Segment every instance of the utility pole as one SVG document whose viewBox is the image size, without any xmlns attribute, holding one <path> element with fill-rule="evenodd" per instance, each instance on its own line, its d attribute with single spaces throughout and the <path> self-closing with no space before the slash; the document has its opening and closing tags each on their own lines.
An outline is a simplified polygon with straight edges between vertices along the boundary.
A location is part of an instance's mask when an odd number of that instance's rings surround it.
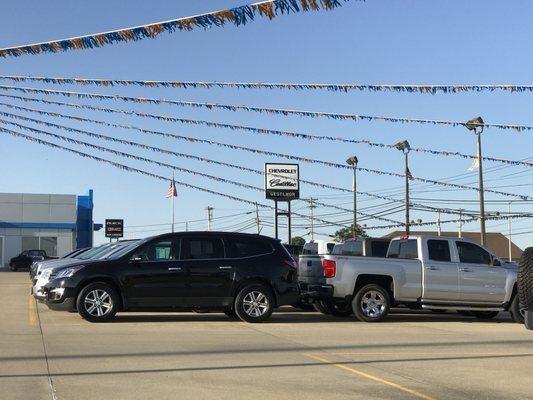
<svg viewBox="0 0 533 400">
<path fill-rule="evenodd" d="M 463 209 L 459 209 L 459 214 L 458 231 L 458 237 L 461 238 L 462 238 L 462 223 L 463 225 L 462 215 Z"/>
<path fill-rule="evenodd" d="M 207 208 L 206 206 L 208 224 L 207 230 L 210 231 L 211 231 L 212 225 L 213 212 L 214 208 L 210 206 L 208 206 Z"/>
<path fill-rule="evenodd" d="M 353 198 L 353 217 L 352 238 L 355 239 L 357 232 L 357 189 L 356 173 L 357 169 L 358 159 L 356 156 L 351 156 L 345 161 L 348 165 L 352 166 L 353 172 L 353 180 L 352 184 Z"/>
<path fill-rule="evenodd" d="M 256 211 L 256 218 L 257 234 L 260 234 L 261 230 L 260 225 L 259 211 L 258 207 L 258 203 L 256 201 L 255 205 Z"/>
<path fill-rule="evenodd" d="M 311 240 L 314 240 L 314 214 L 313 210 L 316 208 L 315 202 L 314 204 L 315 199 L 311 197 L 309 200 L 310 221 L 310 232 Z"/>
<path fill-rule="evenodd" d="M 409 196 L 409 179 L 412 178 L 408 165 L 408 155 L 411 148 L 409 142 L 406 140 L 397 143 L 393 146 L 403 152 L 405 160 L 405 173 L 404 171 L 405 177 L 405 234 L 409 236 L 410 230 L 410 224 L 409 209 L 410 205 Z"/>
<path fill-rule="evenodd" d="M 465 124 L 466 128 L 473 132 L 477 137 L 477 156 L 478 164 L 479 198 L 480 218 L 479 216 L 480 224 L 480 241 L 481 245 L 485 245 L 486 239 L 485 220 L 484 197 L 483 171 L 482 164 L 482 157 L 481 134 L 483 132 L 484 122 L 481 117 L 477 117 L 477 118 L 470 120 Z"/>
<path fill-rule="evenodd" d="M 186 232 L 189 230 L 188 227 L 188 223 L 186 220 L 185 224 L 185 228 Z"/>
<path fill-rule="evenodd" d="M 512 228 L 511 209 L 511 202 L 509 202 L 508 205 L 508 254 L 509 262 L 512 262 Z"/>
<path fill-rule="evenodd" d="M 437 211 L 437 232 L 438 236 L 441 236 L 441 211 L 439 208 Z"/>
</svg>

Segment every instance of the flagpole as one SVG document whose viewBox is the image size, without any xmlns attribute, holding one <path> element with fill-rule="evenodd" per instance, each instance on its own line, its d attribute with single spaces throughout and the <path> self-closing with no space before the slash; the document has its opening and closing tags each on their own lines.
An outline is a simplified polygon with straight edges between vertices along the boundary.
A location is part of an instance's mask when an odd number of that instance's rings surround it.
<svg viewBox="0 0 533 400">
<path fill-rule="evenodd" d="M 174 173 L 173 171 L 172 178 L 172 192 L 173 190 L 171 204 L 172 210 L 171 215 L 172 213 L 172 228 L 171 230 L 173 234 L 174 232 L 174 223 L 175 219 L 174 204 L 174 197 L 175 199 L 174 192 Z"/>
</svg>

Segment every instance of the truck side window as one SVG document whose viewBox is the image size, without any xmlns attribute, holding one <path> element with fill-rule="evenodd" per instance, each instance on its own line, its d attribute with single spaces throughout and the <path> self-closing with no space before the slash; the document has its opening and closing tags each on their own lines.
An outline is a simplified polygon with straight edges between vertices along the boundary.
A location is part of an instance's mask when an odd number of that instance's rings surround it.
<svg viewBox="0 0 533 400">
<path fill-rule="evenodd" d="M 463 263 L 467 263 L 487 265 L 491 265 L 491 257 L 489 253 L 485 250 L 479 246 L 475 244 L 467 242 L 463 242 L 457 241 L 456 244 L 459 256 L 459 260 Z"/>
<path fill-rule="evenodd" d="M 362 241 L 360 240 L 349 240 L 351 241 L 347 241 L 343 244 L 342 251 L 342 255 L 358 256 L 362 256 L 363 252 L 362 251 Z"/>
<path fill-rule="evenodd" d="M 427 243 L 428 251 L 430 260 L 437 261 L 450 262 L 451 260 L 449 244 L 448 240 L 428 240 Z"/>
<path fill-rule="evenodd" d="M 407 240 L 395 240 L 391 242 L 388 253 L 387 257 L 391 258 L 406 259 L 414 259 L 418 258 L 417 243 L 417 239 L 409 239 Z"/>
</svg>

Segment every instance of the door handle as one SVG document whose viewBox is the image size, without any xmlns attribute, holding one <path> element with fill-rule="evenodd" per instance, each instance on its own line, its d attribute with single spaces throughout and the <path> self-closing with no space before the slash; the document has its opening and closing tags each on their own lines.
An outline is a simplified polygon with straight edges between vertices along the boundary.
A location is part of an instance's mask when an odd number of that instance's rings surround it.
<svg viewBox="0 0 533 400">
<path fill-rule="evenodd" d="M 472 272 L 472 270 L 468 268 L 460 268 L 459 270 L 462 272 Z"/>
<path fill-rule="evenodd" d="M 435 266 L 427 266 L 426 269 L 429 270 L 440 270 L 440 268 Z"/>
<path fill-rule="evenodd" d="M 168 271 L 180 271 L 183 269 L 180 267 L 170 267 L 169 266 Z"/>
<path fill-rule="evenodd" d="M 219 269 L 224 270 L 231 269 L 234 267 L 230 266 L 219 266 Z"/>
</svg>

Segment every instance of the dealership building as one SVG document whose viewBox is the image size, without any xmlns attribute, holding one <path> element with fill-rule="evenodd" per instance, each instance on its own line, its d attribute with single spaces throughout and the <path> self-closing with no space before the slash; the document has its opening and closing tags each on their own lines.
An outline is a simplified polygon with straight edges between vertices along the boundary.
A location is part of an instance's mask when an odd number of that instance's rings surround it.
<svg viewBox="0 0 533 400">
<path fill-rule="evenodd" d="M 88 195 L 52 194 L 0 193 L 0 267 L 7 267 L 10 259 L 25 250 L 36 249 L 41 249 L 51 256 L 61 256 L 77 248 L 93 246 L 93 191 L 89 190 Z"/>
</svg>

